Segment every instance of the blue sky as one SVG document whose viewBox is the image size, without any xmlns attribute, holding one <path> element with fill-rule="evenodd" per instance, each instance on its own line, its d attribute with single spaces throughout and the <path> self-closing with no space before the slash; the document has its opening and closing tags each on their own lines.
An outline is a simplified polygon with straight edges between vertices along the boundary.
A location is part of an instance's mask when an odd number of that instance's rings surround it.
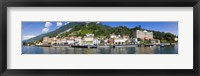
<svg viewBox="0 0 200 76">
<path fill-rule="evenodd" d="M 68 22 L 22 22 L 22 40 L 26 40 L 36 36 L 42 34 L 52 31 L 59 28 L 61 26 L 70 23 Z"/>
<path fill-rule="evenodd" d="M 168 32 L 172 33 L 176 35 L 178 35 L 178 22 L 100 22 L 103 24 L 108 25 L 112 27 L 116 27 L 121 25 L 122 26 L 127 26 L 128 28 L 132 28 L 136 26 L 141 25 L 141 27 L 146 29 L 160 31 L 164 32 Z M 69 23 L 70 22 L 22 22 L 22 40 L 26 40 L 41 34 L 49 32 L 59 28 L 59 27 Z"/>
</svg>

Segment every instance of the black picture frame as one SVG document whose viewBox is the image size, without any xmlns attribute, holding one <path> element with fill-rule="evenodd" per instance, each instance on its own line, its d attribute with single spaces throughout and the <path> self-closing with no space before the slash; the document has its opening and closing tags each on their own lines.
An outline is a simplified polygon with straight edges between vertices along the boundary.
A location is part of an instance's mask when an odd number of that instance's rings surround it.
<svg viewBox="0 0 200 76">
<path fill-rule="evenodd" d="M 101 76 L 99 75 L 108 76 L 137 76 L 199 76 L 200 70 L 199 72 L 200 67 L 199 60 L 200 59 L 198 55 L 200 55 L 198 51 L 199 51 L 199 37 L 200 31 L 197 29 L 200 29 L 199 24 L 200 26 L 200 4 L 199 0 L 1 0 L 0 3 L 0 31 L 1 34 L 0 39 L 0 70 L 1 76 L 36 76 L 34 75 L 43 76 L 66 76 L 64 75 L 73 76 L 83 76 L 81 75 L 88 76 L 94 76 L 92 75 Z M 20 69 L 7 69 L 7 7 L 193 7 L 193 36 L 193 47 L 194 51 L 193 56 L 194 69 L 139 69 L 88 69 L 59 69 Z"/>
</svg>

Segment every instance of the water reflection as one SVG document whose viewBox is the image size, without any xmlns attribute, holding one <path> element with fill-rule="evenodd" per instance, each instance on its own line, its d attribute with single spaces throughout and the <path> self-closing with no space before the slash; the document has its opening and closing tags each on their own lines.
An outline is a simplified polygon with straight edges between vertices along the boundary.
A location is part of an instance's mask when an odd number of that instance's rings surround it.
<svg viewBox="0 0 200 76">
<path fill-rule="evenodd" d="M 178 54 L 178 45 L 170 45 L 172 46 L 159 47 L 161 46 L 149 47 L 118 47 L 114 48 L 106 47 L 90 48 L 80 48 L 64 47 L 39 47 L 27 46 L 23 46 L 22 49 L 22 54 Z"/>
</svg>

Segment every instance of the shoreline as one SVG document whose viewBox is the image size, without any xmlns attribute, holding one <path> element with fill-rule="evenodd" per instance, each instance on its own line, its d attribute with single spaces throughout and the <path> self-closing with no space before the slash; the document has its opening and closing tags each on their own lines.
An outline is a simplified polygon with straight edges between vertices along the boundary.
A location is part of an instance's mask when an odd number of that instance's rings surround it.
<svg viewBox="0 0 200 76">
<path fill-rule="evenodd" d="M 92 46 L 88 45 L 89 46 L 85 45 L 84 47 L 80 46 L 62 46 L 48 45 L 37 45 L 27 46 L 30 47 L 67 47 L 80 48 L 87 48 L 85 47 L 90 48 L 95 48 L 93 47 L 98 48 L 109 48 L 122 47 L 145 47 L 158 46 L 164 47 L 167 46 L 172 46 L 170 45 L 165 45 L 162 44 L 158 45 L 146 45 L 142 46 L 136 45 L 111 45 L 99 46 L 101 45 L 96 46 Z M 179 45 L 177 44 L 172 44 L 175 45 Z M 23 44 L 22 46 L 24 46 Z"/>
</svg>

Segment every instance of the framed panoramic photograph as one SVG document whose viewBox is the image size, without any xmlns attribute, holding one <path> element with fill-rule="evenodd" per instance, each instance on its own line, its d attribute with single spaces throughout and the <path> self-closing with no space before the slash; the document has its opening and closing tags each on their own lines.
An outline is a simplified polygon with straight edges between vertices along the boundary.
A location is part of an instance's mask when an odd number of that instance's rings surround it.
<svg viewBox="0 0 200 76">
<path fill-rule="evenodd" d="M 153 22 L 122 22 L 118 21 L 110 22 L 67 22 L 61 21 L 63 22 L 23 22 L 21 23 L 22 31 L 22 54 L 178 54 L 178 22 L 168 21 L 170 22 L 160 22 L 162 21 L 157 22 L 151 21 Z"/>
<path fill-rule="evenodd" d="M 140 76 L 199 76 L 199 36 L 199 15 L 200 5 L 198 0 L 191 1 L 187 0 L 182 1 L 178 0 L 165 1 L 151 0 L 127 0 L 123 1 L 119 0 L 114 1 L 100 0 L 95 1 L 89 0 L 82 1 L 78 0 L 53 0 L 45 1 L 37 0 L 33 1 L 15 0 L 4 0 L 6 1 L 1 1 L 0 10 L 1 31 L 1 48 L 0 52 L 1 76 L 31 76 L 35 74 L 43 76 L 48 75 L 58 76 L 69 75 L 77 76 L 86 75 L 109 75 Z"/>
</svg>

